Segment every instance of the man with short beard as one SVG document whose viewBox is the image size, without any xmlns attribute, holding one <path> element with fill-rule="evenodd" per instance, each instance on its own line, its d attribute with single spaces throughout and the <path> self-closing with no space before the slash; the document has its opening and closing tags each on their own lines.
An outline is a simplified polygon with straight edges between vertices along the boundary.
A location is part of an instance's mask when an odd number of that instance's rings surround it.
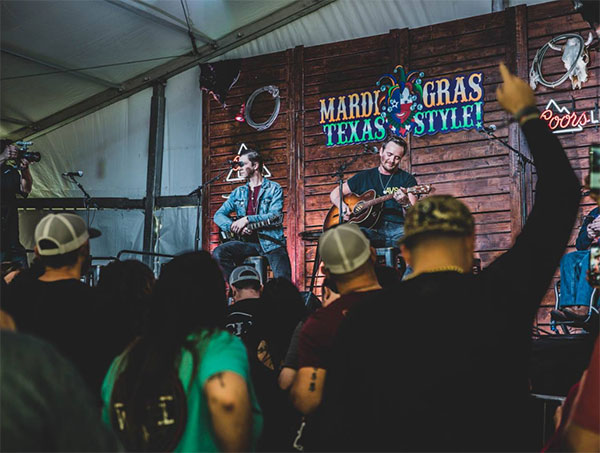
<svg viewBox="0 0 600 453">
<path fill-rule="evenodd" d="M 370 228 L 360 228 L 374 247 L 396 247 L 399 239 L 403 236 L 404 228 L 404 210 L 415 204 L 417 199 L 413 193 L 407 193 L 406 189 L 415 186 L 417 182 L 413 175 L 399 168 L 402 158 L 406 155 L 407 145 L 401 138 L 390 135 L 382 142 L 379 152 L 379 166 L 359 172 L 343 183 L 343 196 L 353 193 L 361 195 L 368 190 L 375 190 L 376 196 L 380 197 L 394 192 L 394 198 L 383 203 L 381 216 L 375 225 Z M 337 187 L 330 192 L 330 200 L 334 205 L 339 207 L 339 188 Z M 343 219 L 348 220 L 350 212 L 348 206 L 343 201 L 341 211 L 345 214 Z"/>
<path fill-rule="evenodd" d="M 232 240 L 220 245 L 213 251 L 213 255 L 221 267 L 227 280 L 235 267 L 241 265 L 245 258 L 258 255 L 265 256 L 268 260 L 275 278 L 283 277 L 291 281 L 291 266 L 286 247 L 286 243 L 282 225 L 276 220 L 282 218 L 283 212 L 283 190 L 279 184 L 263 177 L 262 173 L 263 165 L 262 156 L 255 150 L 247 149 L 241 152 L 239 162 L 239 174 L 247 180 L 246 184 L 233 190 L 225 203 L 218 209 L 214 216 L 214 221 L 221 230 L 227 233 L 231 232 L 239 236 L 241 240 Z M 270 221 L 278 224 L 252 231 L 249 227 L 251 223 Z M 235 221 L 230 218 L 230 214 L 234 214 L 238 217 Z"/>
</svg>

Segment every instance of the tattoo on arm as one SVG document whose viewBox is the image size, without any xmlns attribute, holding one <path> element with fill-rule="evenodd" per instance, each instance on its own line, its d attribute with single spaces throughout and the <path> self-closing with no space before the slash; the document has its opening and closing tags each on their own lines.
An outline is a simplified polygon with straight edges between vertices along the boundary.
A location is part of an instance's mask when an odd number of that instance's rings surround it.
<svg viewBox="0 0 600 453">
<path fill-rule="evenodd" d="M 309 390 L 310 392 L 314 392 L 316 389 L 317 370 L 317 368 L 313 368 L 313 372 L 311 376 L 311 381 L 309 384 Z"/>
</svg>

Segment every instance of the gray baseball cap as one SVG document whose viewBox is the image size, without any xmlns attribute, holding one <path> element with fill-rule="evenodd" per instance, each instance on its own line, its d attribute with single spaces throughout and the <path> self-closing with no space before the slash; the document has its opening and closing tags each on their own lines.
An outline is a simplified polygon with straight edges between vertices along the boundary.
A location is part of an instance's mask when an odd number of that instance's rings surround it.
<svg viewBox="0 0 600 453">
<path fill-rule="evenodd" d="M 369 241 L 356 224 L 351 223 L 347 223 L 335 227 L 325 232 L 319 239 L 319 254 L 326 268 L 333 274 L 347 274 L 357 269 L 367 261 L 371 254 Z"/>
<path fill-rule="evenodd" d="M 229 284 L 232 285 L 239 282 L 249 280 L 253 280 L 257 281 L 262 284 L 260 273 L 252 266 L 244 265 L 238 267 L 233 270 L 230 276 L 229 280 Z"/>
<path fill-rule="evenodd" d="M 39 255 L 44 256 L 50 256 L 66 254 L 77 249 L 83 245 L 88 239 L 97 237 L 101 235 L 100 231 L 93 228 L 88 228 L 84 220 L 76 214 L 64 213 L 58 214 L 50 214 L 44 217 L 36 226 L 34 236 L 35 242 Z"/>
</svg>

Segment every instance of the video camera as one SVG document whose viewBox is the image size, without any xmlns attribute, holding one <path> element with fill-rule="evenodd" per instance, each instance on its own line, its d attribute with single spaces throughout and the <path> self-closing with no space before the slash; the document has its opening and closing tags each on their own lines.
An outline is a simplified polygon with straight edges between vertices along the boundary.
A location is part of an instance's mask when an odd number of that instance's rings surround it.
<svg viewBox="0 0 600 453">
<path fill-rule="evenodd" d="M 33 145 L 33 142 L 19 141 L 15 142 L 15 144 L 19 149 L 19 153 L 17 159 L 16 159 L 18 163 L 21 159 L 25 159 L 31 162 L 39 162 L 41 159 L 41 154 L 38 152 L 29 151 L 29 146 Z"/>
</svg>

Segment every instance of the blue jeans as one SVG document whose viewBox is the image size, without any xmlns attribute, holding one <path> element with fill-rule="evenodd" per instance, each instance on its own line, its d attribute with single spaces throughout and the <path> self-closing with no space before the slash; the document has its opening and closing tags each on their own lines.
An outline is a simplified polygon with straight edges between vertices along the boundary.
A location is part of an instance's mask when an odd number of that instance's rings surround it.
<svg viewBox="0 0 600 453">
<path fill-rule="evenodd" d="M 376 229 L 367 229 L 361 227 L 361 231 L 365 234 L 370 241 L 372 246 L 376 248 L 383 247 L 398 247 L 398 241 L 404 234 L 404 224 L 386 221 L 381 221 Z"/>
<path fill-rule="evenodd" d="M 242 264 L 247 257 L 260 255 L 266 257 L 270 265 L 275 278 L 283 277 L 291 281 L 291 264 L 285 247 L 279 247 L 266 253 L 262 252 L 258 243 L 245 242 L 239 241 L 229 241 L 217 247 L 213 252 L 213 256 L 217 261 L 221 267 L 227 280 L 234 268 Z"/>
<path fill-rule="evenodd" d="M 578 305 L 588 305 L 593 289 L 588 283 L 586 278 L 589 267 L 589 261 L 590 251 L 574 251 L 563 256 L 560 262 L 560 275 L 561 279 L 559 307 Z"/>
</svg>

